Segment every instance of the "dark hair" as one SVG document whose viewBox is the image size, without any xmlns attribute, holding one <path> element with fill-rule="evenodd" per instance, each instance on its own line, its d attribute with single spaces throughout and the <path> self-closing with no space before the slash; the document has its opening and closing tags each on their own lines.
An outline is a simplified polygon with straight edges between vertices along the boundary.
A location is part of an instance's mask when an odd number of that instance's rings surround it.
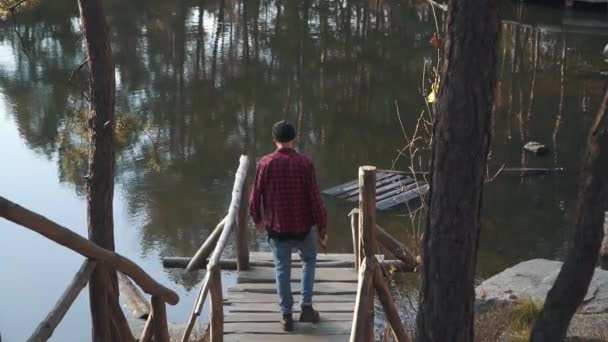
<svg viewBox="0 0 608 342">
<path fill-rule="evenodd" d="M 294 126 L 290 123 L 284 120 L 282 120 L 277 122 L 273 125 L 272 130 L 273 139 L 281 143 L 285 143 L 291 141 L 295 139 L 296 133 Z"/>
</svg>

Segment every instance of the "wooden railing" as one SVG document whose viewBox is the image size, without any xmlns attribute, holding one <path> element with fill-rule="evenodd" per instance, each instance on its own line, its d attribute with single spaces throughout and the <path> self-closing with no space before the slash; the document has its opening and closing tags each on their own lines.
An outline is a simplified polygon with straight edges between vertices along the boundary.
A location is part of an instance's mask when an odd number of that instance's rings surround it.
<svg viewBox="0 0 608 342">
<path fill-rule="evenodd" d="M 183 342 L 188 342 L 196 320 L 200 315 L 208 294 L 210 294 L 211 303 L 210 318 L 209 340 L 213 342 L 223 342 L 223 300 L 220 263 L 222 254 L 227 244 L 229 236 L 237 226 L 238 231 L 236 235 L 237 241 L 237 269 L 246 270 L 249 266 L 249 255 L 247 239 L 247 206 L 248 196 L 247 175 L 249 167 L 249 160 L 247 156 L 241 156 L 238 169 L 235 175 L 235 180 L 233 188 L 231 201 L 227 215 L 219 224 L 190 261 L 186 267 L 186 272 L 199 268 L 207 261 L 207 271 L 204 278 L 191 315 L 181 340 Z"/>
<path fill-rule="evenodd" d="M 391 328 L 396 341 L 410 341 L 409 337 L 406 332 L 405 327 L 396 308 L 392 295 L 383 275 L 382 269 L 376 257 L 376 243 L 378 242 L 402 262 L 403 271 L 412 271 L 416 265 L 416 261 L 413 255 L 400 243 L 376 225 L 376 168 L 372 166 L 362 166 L 359 170 L 359 186 L 360 190 L 359 209 L 350 213 L 353 238 L 353 248 L 356 260 L 355 265 L 359 271 L 358 288 L 350 340 L 352 342 L 365 342 L 374 341 L 374 292 L 377 294 Z"/>
<path fill-rule="evenodd" d="M 22 226 L 40 234 L 47 238 L 80 254 L 87 258 L 54 307 L 31 335 L 28 341 L 45 341 L 49 339 L 81 291 L 87 284 L 97 264 L 102 263 L 132 279 L 143 291 L 151 295 L 152 313 L 150 314 L 140 341 L 150 341 L 153 335 L 155 342 L 169 342 L 169 336 L 165 307 L 165 302 L 175 306 L 179 301 L 179 296 L 174 292 L 156 281 L 139 266 L 129 259 L 119 254 L 101 247 L 67 228 L 0 196 L 0 217 Z M 122 311 L 117 306 L 112 312 L 124 340 L 135 341 Z"/>
</svg>

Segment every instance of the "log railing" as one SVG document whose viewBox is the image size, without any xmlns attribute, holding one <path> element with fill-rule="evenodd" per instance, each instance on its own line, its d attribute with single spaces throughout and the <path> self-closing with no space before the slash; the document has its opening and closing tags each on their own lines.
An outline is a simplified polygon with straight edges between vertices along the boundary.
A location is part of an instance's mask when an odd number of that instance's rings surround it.
<svg viewBox="0 0 608 342">
<path fill-rule="evenodd" d="M 207 271 L 203 280 L 199 293 L 189 320 L 181 340 L 183 342 L 188 342 L 196 320 L 200 315 L 205 302 L 209 293 L 211 301 L 209 339 L 213 342 L 223 341 L 223 299 L 221 277 L 221 256 L 228 242 L 229 237 L 233 230 L 237 229 L 237 269 L 242 270 L 249 268 L 248 245 L 246 241 L 247 237 L 246 211 L 248 188 L 246 180 L 249 166 L 249 160 L 247 156 L 241 156 L 235 178 L 230 206 L 227 215 L 219 224 L 190 261 L 186 267 L 187 272 L 201 267 L 205 262 Z"/>
<path fill-rule="evenodd" d="M 391 328 L 396 341 L 402 342 L 411 340 L 405 331 L 405 326 L 400 317 L 389 288 L 384 278 L 381 266 L 375 256 L 377 242 L 392 253 L 401 263 L 404 271 L 412 271 L 416 265 L 415 257 L 402 244 L 376 225 L 376 168 L 372 166 L 362 166 L 359 170 L 359 186 L 360 190 L 359 209 L 350 212 L 353 237 L 353 248 L 356 260 L 355 265 L 359 272 L 358 286 L 350 342 L 365 342 L 374 341 L 374 292 L 377 294 Z"/>
<path fill-rule="evenodd" d="M 156 342 L 168 342 L 169 338 L 165 310 L 165 302 L 174 305 L 178 303 L 179 297 L 176 293 L 156 281 L 139 266 L 129 259 L 119 254 L 101 247 L 71 230 L 56 223 L 43 216 L 29 210 L 0 196 L 0 217 L 24 227 L 42 235 L 52 241 L 68 248 L 82 255 L 87 258 L 52 310 L 38 326 L 27 341 L 45 341 L 49 339 L 82 289 L 86 286 L 97 264 L 101 262 L 120 272 L 131 279 L 145 292 L 152 296 L 152 313 L 148 319 L 149 326 L 153 333 Z M 121 330 L 122 340 L 135 340 L 127 325 L 123 311 L 115 308 L 112 312 L 114 321 Z M 140 341 L 150 341 L 150 339 L 145 339 L 146 329 Z"/>
</svg>

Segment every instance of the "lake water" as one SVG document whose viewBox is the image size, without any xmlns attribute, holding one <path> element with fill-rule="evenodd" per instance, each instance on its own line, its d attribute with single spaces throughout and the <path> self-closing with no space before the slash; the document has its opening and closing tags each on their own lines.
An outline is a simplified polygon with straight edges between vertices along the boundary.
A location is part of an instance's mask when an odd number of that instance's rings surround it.
<svg viewBox="0 0 608 342">
<path fill-rule="evenodd" d="M 408 135 L 413 133 L 417 118 L 426 107 L 420 91 L 425 63 L 435 63 L 436 51 L 428 42 L 435 28 L 432 10 L 424 3 L 405 1 L 283 1 L 279 0 L 104 1 L 111 30 L 117 81 L 118 153 L 115 204 L 116 250 L 137 262 L 152 276 L 181 295 L 180 305 L 168 308 L 169 320 L 183 323 L 190 312 L 202 274 L 184 276 L 181 271 L 162 269 L 162 256 L 191 256 L 226 211 L 240 153 L 257 158 L 272 150 L 270 125 L 285 116 L 298 125 L 298 148 L 314 158 L 321 187 L 326 188 L 355 178 L 358 165 L 371 164 L 390 169 L 405 141 L 399 123 L 395 102 Z M 585 137 L 601 95 L 606 67 L 600 52 L 608 41 L 608 29 L 602 26 L 605 12 L 566 12 L 560 8 L 521 6 L 510 0 L 502 3 L 503 18 L 490 169 L 495 172 L 500 166 L 565 168 L 561 175 L 525 178 L 500 176 L 486 186 L 478 270 L 479 278 L 487 277 L 522 260 L 539 257 L 560 259 L 566 245 L 576 199 L 576 177 Z M 86 74 L 78 71 L 70 81 L 71 71 L 84 60 L 76 1 L 44 1 L 18 16 L 16 25 L 3 22 L 0 39 L 0 194 L 86 236 L 86 208 L 82 178 L 86 171 L 86 138 L 81 121 Z M 4 341 L 23 341 L 49 311 L 84 258 L 12 223 L 1 221 L 0 259 L 2 303 L 0 329 Z M 53 336 L 54 341 L 82 341 L 91 339 L 87 291 L 83 291 Z M 351 252 L 350 224 L 347 215 L 353 204 L 332 198 L 324 198 L 330 214 L 330 252 Z M 413 228 L 403 209 L 378 214 L 379 224 L 401 239 L 411 242 Z M 545 143 L 551 152 L 539 158 L 522 152 L 522 146 L 530 139 Z M 252 239 L 251 250 L 268 250 L 266 241 Z M 407 157 L 395 162 L 396 169 L 408 168 Z M 14 36 L 14 27 L 21 33 L 22 42 Z M 225 286 L 234 280 L 227 272 Z"/>
</svg>

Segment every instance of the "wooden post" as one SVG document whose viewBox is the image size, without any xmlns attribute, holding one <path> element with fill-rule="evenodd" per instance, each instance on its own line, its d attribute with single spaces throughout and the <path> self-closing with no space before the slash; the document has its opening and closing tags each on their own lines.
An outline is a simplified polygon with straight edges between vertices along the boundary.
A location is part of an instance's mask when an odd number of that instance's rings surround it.
<svg viewBox="0 0 608 342">
<path fill-rule="evenodd" d="M 360 193 L 359 208 L 359 234 L 362 245 L 364 257 L 373 257 L 376 249 L 376 239 L 375 235 L 376 221 L 376 205 L 375 201 L 376 193 L 376 181 L 375 166 L 363 166 L 359 168 L 359 189 Z"/>
<path fill-rule="evenodd" d="M 86 285 L 90 277 L 94 270 L 97 262 L 86 259 L 71 282 L 66 289 L 53 308 L 45 318 L 38 326 L 32 335 L 29 337 L 28 342 L 47 341 L 51 336 L 56 328 L 63 318 L 70 307 L 81 291 Z"/>
<path fill-rule="evenodd" d="M 600 267 L 605 270 L 608 270 L 608 211 L 606 212 L 605 212 L 603 229 L 604 233 L 604 235 L 601 246 L 600 253 Z"/>
<path fill-rule="evenodd" d="M 155 295 L 162 297 L 165 302 L 174 305 L 179 302 L 179 297 L 176 293 L 157 282 L 151 277 L 139 266 L 132 261 L 116 253 L 103 248 L 68 229 L 38 214 L 20 206 L 0 196 L 0 216 L 8 220 L 38 233 L 53 241 L 70 249 L 88 258 L 95 259 L 98 261 L 102 261 L 116 270 L 122 272 L 130 277 L 141 288 L 148 294 Z"/>
<path fill-rule="evenodd" d="M 359 221 L 359 217 L 358 208 L 354 208 L 349 214 L 351 222 L 351 231 L 353 243 L 353 251 L 355 262 L 354 264 L 356 272 L 357 270 L 358 272 L 361 261 L 360 259 L 359 232 L 359 227 L 358 225 Z"/>
<path fill-rule="evenodd" d="M 249 250 L 248 227 L 249 196 L 251 189 L 251 184 L 249 184 L 246 177 L 243 187 L 238 217 L 238 230 L 236 235 L 237 243 L 237 267 L 239 271 L 243 271 L 249 269 Z"/>
<path fill-rule="evenodd" d="M 384 309 L 386 317 L 396 338 L 397 342 L 409 342 L 410 340 L 405 330 L 405 327 L 395 306 L 394 300 L 385 280 L 381 269 L 376 262 L 374 272 L 373 285 Z"/>
<path fill-rule="evenodd" d="M 151 342 L 153 337 L 153 324 L 154 326 L 153 319 L 153 315 L 154 314 L 150 313 L 147 320 L 141 335 L 139 342 Z"/>
<path fill-rule="evenodd" d="M 209 270 L 210 274 L 210 297 L 211 301 L 210 320 L 210 342 L 223 342 L 223 326 L 224 322 L 223 311 L 223 297 L 222 290 L 221 271 L 218 267 L 214 267 Z"/>
<path fill-rule="evenodd" d="M 215 247 L 224 227 L 227 218 L 223 218 L 208 237 L 203 244 L 192 258 L 189 263 L 186 267 L 185 272 L 189 272 L 193 270 L 201 267 L 206 261 L 209 256 L 212 252 Z"/>
<path fill-rule="evenodd" d="M 374 166 L 363 166 L 359 168 L 359 188 L 360 192 L 359 209 L 359 233 L 361 249 L 363 255 L 368 261 L 373 268 L 373 260 L 375 259 L 376 243 L 375 231 L 376 229 L 376 174 Z M 371 299 L 366 303 L 367 307 L 365 310 L 369 311 L 370 315 L 365 322 L 367 328 L 363 331 L 367 332 L 366 341 L 374 341 L 374 301 L 373 303 L 374 294 L 373 287 L 369 286 L 365 295 Z"/>
<path fill-rule="evenodd" d="M 150 307 L 148 302 L 138 289 L 127 276 L 120 272 L 117 272 L 118 279 L 119 285 L 120 296 L 124 297 L 125 301 L 131 312 L 134 318 L 139 319 L 147 319 L 150 313 Z"/>
<path fill-rule="evenodd" d="M 374 333 L 374 323 L 373 306 L 374 302 L 373 289 L 373 268 L 374 264 L 369 259 L 365 258 L 362 261 L 359 272 L 358 284 L 358 288 L 353 319 L 353 323 L 351 331 L 350 342 L 369 342 L 374 341 L 373 337 L 369 339 Z M 370 291 L 373 295 L 369 295 Z"/>
<path fill-rule="evenodd" d="M 152 306 L 152 313 L 154 317 L 153 322 L 153 333 L 155 342 L 170 342 L 170 338 L 168 328 L 166 313 L 165 303 L 161 298 L 156 296 L 152 296 L 151 300 Z"/>
</svg>

